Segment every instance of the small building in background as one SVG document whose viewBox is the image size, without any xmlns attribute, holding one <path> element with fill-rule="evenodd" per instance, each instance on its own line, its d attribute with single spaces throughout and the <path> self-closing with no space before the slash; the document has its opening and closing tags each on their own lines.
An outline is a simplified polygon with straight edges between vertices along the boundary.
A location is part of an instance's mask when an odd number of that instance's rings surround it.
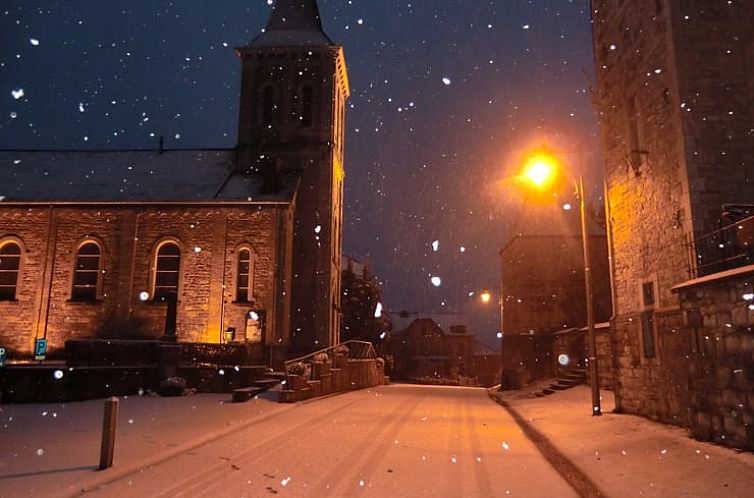
<svg viewBox="0 0 754 498">
<path fill-rule="evenodd" d="M 583 247 L 578 210 L 565 211 L 555 206 L 549 206 L 529 215 L 522 227 L 500 251 L 501 269 L 503 348 L 503 388 L 516 389 L 535 381 L 555 376 L 559 370 L 570 368 L 586 369 L 587 347 L 587 323 Z M 593 216 L 589 225 L 589 239 L 594 301 L 594 319 L 597 324 L 609 322 L 612 311 L 609 265 L 606 235 L 598 216 Z M 609 326 L 596 327 L 599 363 L 602 385 L 611 385 Z M 561 355 L 567 355 L 568 361 L 564 363 Z M 557 218 L 551 214 L 558 209 Z"/>
<path fill-rule="evenodd" d="M 394 358 L 394 378 L 419 382 L 468 385 L 492 385 L 498 382 L 500 377 L 501 361 L 499 352 L 476 340 L 475 335 L 469 332 L 465 325 L 453 325 L 447 333 L 435 320 L 428 318 L 417 318 L 406 328 L 394 334 L 391 338 L 391 352 Z"/>
</svg>

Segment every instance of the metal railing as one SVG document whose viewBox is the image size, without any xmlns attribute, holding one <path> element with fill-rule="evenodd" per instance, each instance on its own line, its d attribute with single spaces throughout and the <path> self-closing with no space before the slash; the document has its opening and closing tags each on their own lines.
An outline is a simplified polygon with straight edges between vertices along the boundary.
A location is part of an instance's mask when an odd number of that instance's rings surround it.
<svg viewBox="0 0 754 498">
<path fill-rule="evenodd" d="M 693 240 L 689 245 L 694 261 L 690 273 L 691 278 L 700 277 L 748 265 L 754 264 L 754 216 L 750 216 L 720 229 Z"/>
<path fill-rule="evenodd" d="M 328 359 L 328 363 L 332 364 L 334 357 L 338 354 L 347 355 L 349 359 L 376 359 L 377 355 L 372 343 L 364 341 L 350 340 L 339 344 L 310 353 L 306 355 L 288 360 L 284 362 L 284 372 L 287 378 L 291 366 L 298 363 L 304 364 L 313 362 L 315 358 L 320 355 L 327 355 Z"/>
</svg>

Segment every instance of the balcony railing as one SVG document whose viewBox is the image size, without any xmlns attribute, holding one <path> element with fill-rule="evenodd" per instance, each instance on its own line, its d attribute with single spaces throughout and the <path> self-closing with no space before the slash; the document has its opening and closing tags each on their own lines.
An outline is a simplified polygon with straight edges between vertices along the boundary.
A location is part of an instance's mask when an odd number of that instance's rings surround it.
<svg viewBox="0 0 754 498">
<path fill-rule="evenodd" d="M 713 232 L 705 235 L 694 240 L 690 247 L 695 263 L 696 272 L 691 270 L 691 278 L 700 277 L 748 265 L 754 264 L 754 216 L 750 216 Z"/>
</svg>

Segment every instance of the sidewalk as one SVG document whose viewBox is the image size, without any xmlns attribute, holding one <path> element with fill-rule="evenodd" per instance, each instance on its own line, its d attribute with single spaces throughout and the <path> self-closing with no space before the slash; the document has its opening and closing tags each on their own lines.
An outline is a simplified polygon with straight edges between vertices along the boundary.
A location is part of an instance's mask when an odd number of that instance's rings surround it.
<svg viewBox="0 0 754 498">
<path fill-rule="evenodd" d="M 501 400 L 522 418 L 524 422 L 542 436 L 596 485 L 605 497 L 751 497 L 754 489 L 754 455 L 691 439 L 686 429 L 658 423 L 636 416 L 613 413 L 614 401 L 612 391 L 602 391 L 602 417 L 591 417 L 591 394 L 589 386 L 578 386 L 572 389 L 541 398 L 533 398 L 525 391 L 490 391 L 491 395 Z"/>
<path fill-rule="evenodd" d="M 104 400 L 63 403 L 0 405 L 0 497 L 54 497 L 75 496 L 83 489 L 91 489 L 192 448 L 296 406 L 277 404 L 277 392 L 270 392 L 244 403 L 231 404 L 229 394 L 201 394 L 172 398 L 141 396 L 121 397 L 113 468 L 98 472 Z"/>
</svg>

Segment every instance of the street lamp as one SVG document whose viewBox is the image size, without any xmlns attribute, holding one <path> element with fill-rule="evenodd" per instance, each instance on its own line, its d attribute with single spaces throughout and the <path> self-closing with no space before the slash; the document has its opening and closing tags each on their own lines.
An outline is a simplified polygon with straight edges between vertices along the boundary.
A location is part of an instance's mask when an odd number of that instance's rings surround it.
<svg viewBox="0 0 754 498">
<path fill-rule="evenodd" d="M 583 247 L 583 256 L 585 283 L 588 341 L 589 352 L 588 365 L 592 380 L 591 384 L 592 404 L 592 416 L 601 416 L 601 406 L 599 390 L 599 379 L 596 342 L 594 327 L 594 316 L 592 274 L 588 231 L 586 219 L 586 208 L 585 204 L 586 196 L 582 171 L 578 171 L 576 176 L 570 171 L 580 204 L 581 228 L 581 235 Z M 552 181 L 557 171 L 568 171 L 553 154 L 543 151 L 531 156 L 526 165 L 523 177 L 538 188 L 543 188 Z M 578 161 L 583 166 L 583 160 L 580 151 L 578 151 Z"/>
<path fill-rule="evenodd" d="M 505 381 L 504 360 L 504 350 L 503 339 L 504 335 L 503 330 L 503 307 L 504 305 L 502 292 L 503 288 L 501 283 L 500 288 L 499 302 L 500 310 L 500 329 L 497 336 L 501 341 L 501 349 L 500 354 L 501 366 L 500 389 L 502 392 Z M 492 295 L 488 289 L 485 289 L 480 295 L 480 300 L 485 304 L 490 304 L 492 297 Z"/>
</svg>

